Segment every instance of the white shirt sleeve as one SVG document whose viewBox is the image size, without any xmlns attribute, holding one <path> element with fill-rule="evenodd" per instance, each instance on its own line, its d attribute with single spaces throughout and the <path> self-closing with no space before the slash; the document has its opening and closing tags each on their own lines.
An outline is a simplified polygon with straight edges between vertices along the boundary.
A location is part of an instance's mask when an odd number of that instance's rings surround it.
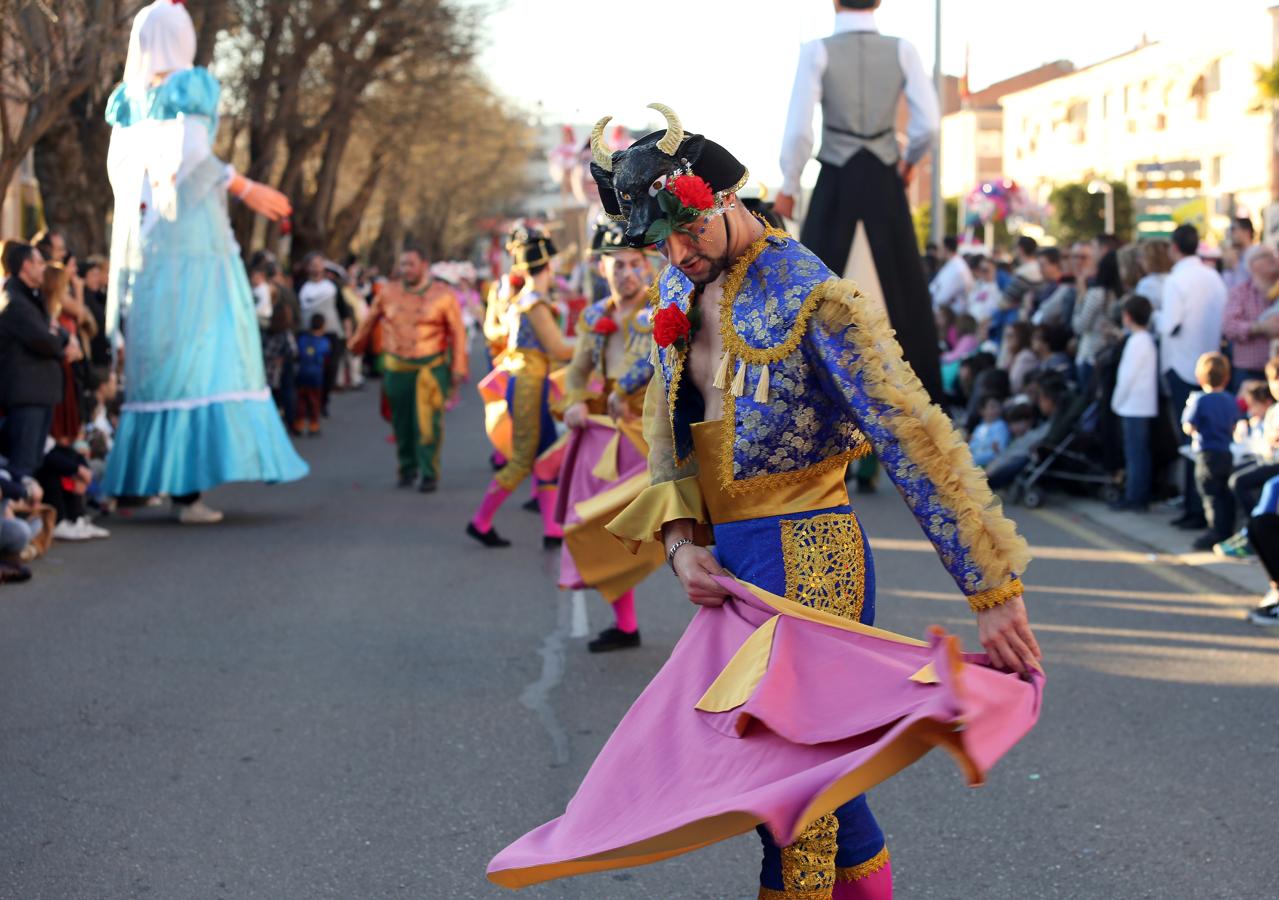
<svg viewBox="0 0 1279 900">
<path fill-rule="evenodd" d="M 914 165 L 928 153 L 939 132 L 939 102 L 933 85 L 924 68 L 917 50 L 909 41 L 898 39 L 899 63 L 905 79 L 904 91 L 909 111 L 905 157 L 907 163 Z"/>
<path fill-rule="evenodd" d="M 798 197 L 802 172 L 812 155 L 814 143 L 813 124 L 814 111 L 821 98 L 821 82 L 827 63 L 826 47 L 823 41 L 817 40 L 802 44 L 783 137 L 780 165 L 783 176 L 782 192 Z"/>
<path fill-rule="evenodd" d="M 1166 337 L 1171 335 L 1176 328 L 1181 325 L 1183 314 L 1183 306 L 1181 288 L 1178 280 L 1170 275 L 1164 283 L 1161 301 L 1159 326 L 1161 335 Z"/>
</svg>

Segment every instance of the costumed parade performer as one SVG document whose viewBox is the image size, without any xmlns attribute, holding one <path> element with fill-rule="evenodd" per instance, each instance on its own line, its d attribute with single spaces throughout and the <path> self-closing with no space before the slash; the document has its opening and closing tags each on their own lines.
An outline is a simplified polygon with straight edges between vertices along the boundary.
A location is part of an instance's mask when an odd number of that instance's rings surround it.
<svg viewBox="0 0 1279 900">
<path fill-rule="evenodd" d="M 873 12 L 881 0 L 835 0 L 836 20 L 833 35 L 803 45 L 787 117 L 780 165 L 785 179 L 774 206 L 779 214 L 792 219 L 801 175 L 813 152 L 813 109 L 820 103 L 823 116 L 822 144 L 816 156 L 822 164 L 799 239 L 834 273 L 856 280 L 868 296 L 885 304 L 905 357 L 933 399 L 942 398 L 937 331 L 905 190 L 915 166 L 926 156 L 939 129 L 939 106 L 935 90 L 913 45 L 903 39 L 879 34 Z M 897 144 L 896 113 L 904 94 L 909 111 L 904 157 Z"/>
<path fill-rule="evenodd" d="M 110 264 L 108 327 L 114 331 L 121 317 L 126 318 L 125 403 L 103 481 L 104 493 L 114 496 L 171 495 L 182 523 L 216 523 L 223 515 L 200 502 L 200 493 L 228 481 L 286 482 L 304 477 L 309 470 L 291 445 L 267 385 L 253 294 L 228 221 L 227 191 L 258 213 L 276 221 L 291 212 L 287 199 L 276 190 L 244 178 L 212 154 L 220 85 L 206 69 L 194 67 L 197 33 L 183 4 L 160 0 L 142 9 L 134 19 L 123 83 L 110 95 L 106 116 L 113 129 L 107 165 L 116 201 Z"/>
<path fill-rule="evenodd" d="M 643 414 L 653 484 L 607 528 L 634 547 L 657 540 L 698 612 L 666 664 L 618 725 L 563 815 L 508 846 L 489 865 L 489 879 L 513 888 L 557 877 L 653 862 L 757 827 L 764 846 L 761 898 L 889 898 L 893 889 L 888 849 L 862 794 L 938 745 L 947 748 L 973 785 L 1036 722 L 1043 683 L 1018 577 L 1029 561 L 1028 548 L 997 504 L 962 439 L 905 362 L 883 312 L 798 242 L 752 217 L 736 200 L 747 171 L 727 150 L 700 135 L 686 133 L 674 112 L 657 104 L 669 124 L 621 153 L 598 152 L 594 169 L 608 213 L 622 217 L 628 246 L 656 244 L 670 264 L 660 275 L 653 339 L 661 350 Z M 935 628 L 925 643 L 874 628 L 875 572 L 869 545 L 842 480 L 848 461 L 873 448 L 974 611 L 986 654 L 961 654 L 956 640 Z"/>
<path fill-rule="evenodd" d="M 566 530 L 559 585 L 566 588 L 596 588 L 611 604 L 616 622 L 588 644 L 590 652 L 604 652 L 641 646 L 634 604 L 634 587 L 662 563 L 660 548 L 651 543 L 644 554 L 631 555 L 603 527 L 647 486 L 647 447 L 642 435 L 643 398 L 653 372 L 651 311 L 645 303 L 654 272 L 646 252 L 626 246 L 621 224 L 606 218 L 596 228 L 591 249 L 611 294 L 606 299 L 588 306 L 580 315 L 573 357 L 567 369 L 564 423 L 572 430 L 559 475 L 559 513 Z"/>
<path fill-rule="evenodd" d="M 362 356 L 376 325 L 382 323 L 383 385 L 390 408 L 398 462 L 398 485 L 428 493 L 437 490 L 446 405 L 468 374 L 467 334 L 458 297 L 444 281 L 433 278 L 422 248 L 408 247 L 401 254 L 399 263 L 400 281 L 386 281 L 349 344 L 352 355 Z"/>
<path fill-rule="evenodd" d="M 523 279 L 521 291 L 507 301 L 503 324 L 507 339 L 506 347 L 495 363 L 495 371 L 480 384 L 481 395 L 489 404 L 485 391 L 495 375 L 502 376 L 506 408 L 510 416 L 511 450 L 503 467 L 497 472 L 466 529 L 467 534 L 489 548 L 511 546 L 492 526 L 497 510 L 525 478 L 531 476 L 536 459 L 556 441 L 556 427 L 550 411 L 550 376 L 553 362 L 566 362 L 572 357 L 573 345 L 565 339 L 557 322 L 552 293 L 554 278 L 552 263 L 557 251 L 553 241 L 539 231 L 523 227 L 517 228 L 508 247 L 514 259 L 512 271 Z M 556 482 L 539 479 L 536 485 L 538 506 L 543 525 L 543 544 L 548 548 L 561 546 L 563 530 L 555 520 Z"/>
</svg>

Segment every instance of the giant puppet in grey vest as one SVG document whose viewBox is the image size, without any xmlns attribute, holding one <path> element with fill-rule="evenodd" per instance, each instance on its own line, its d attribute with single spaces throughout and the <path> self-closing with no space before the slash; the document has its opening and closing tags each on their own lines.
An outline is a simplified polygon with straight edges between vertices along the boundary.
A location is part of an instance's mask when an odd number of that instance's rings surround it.
<svg viewBox="0 0 1279 900">
<path fill-rule="evenodd" d="M 784 182 L 779 208 L 799 193 L 801 174 L 813 151 L 813 110 L 821 103 L 824 128 L 817 156 L 822 165 L 800 238 L 831 270 L 856 280 L 867 295 L 882 299 L 907 359 L 935 400 L 941 397 L 938 342 L 931 305 L 899 165 L 903 158 L 896 130 L 896 110 L 904 93 L 910 113 L 903 159 L 911 167 L 926 155 L 938 128 L 938 100 L 914 47 L 907 41 L 878 33 L 871 11 L 879 0 L 841 0 L 845 10 L 837 13 L 834 34 L 803 45 L 789 111 L 781 160 Z"/>
</svg>

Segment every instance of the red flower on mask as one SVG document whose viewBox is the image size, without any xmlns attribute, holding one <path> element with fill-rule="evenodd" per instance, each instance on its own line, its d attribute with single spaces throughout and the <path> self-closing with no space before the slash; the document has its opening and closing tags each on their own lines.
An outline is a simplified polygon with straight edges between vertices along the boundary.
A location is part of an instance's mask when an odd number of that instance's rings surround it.
<svg viewBox="0 0 1279 900">
<path fill-rule="evenodd" d="M 708 183 L 699 176 L 691 174 L 684 174 L 674 179 L 667 185 L 667 189 L 676 196 L 682 205 L 691 209 L 701 211 L 711 209 L 715 204 L 714 193 Z"/>
<path fill-rule="evenodd" d="M 619 327 L 612 317 L 603 316 L 596 321 L 592 329 L 595 334 L 604 335 L 610 335 L 616 333 Z"/>
<path fill-rule="evenodd" d="M 691 330 L 691 324 L 689 318 L 677 306 L 669 305 L 658 310 L 653 319 L 653 338 L 657 345 L 664 348 L 687 338 Z"/>
</svg>

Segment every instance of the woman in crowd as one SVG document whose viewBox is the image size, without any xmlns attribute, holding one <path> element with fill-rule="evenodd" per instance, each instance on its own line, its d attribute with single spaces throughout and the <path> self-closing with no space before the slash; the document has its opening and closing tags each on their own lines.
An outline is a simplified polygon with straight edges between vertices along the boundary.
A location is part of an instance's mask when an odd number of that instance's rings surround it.
<svg viewBox="0 0 1279 900">
<path fill-rule="evenodd" d="M 1077 381 L 1081 390 L 1088 391 L 1092 379 L 1098 353 L 1105 344 L 1118 339 L 1119 331 L 1113 316 L 1113 307 L 1122 293 L 1117 252 L 1110 249 L 1098 262 L 1096 275 L 1090 280 L 1081 300 L 1076 304 L 1071 327 L 1078 339 L 1075 361 Z"/>
<path fill-rule="evenodd" d="M 1040 361 L 1031 345 L 1032 328 L 1029 322 L 1017 321 L 1006 326 L 1001 348 L 1000 366 L 1008 371 L 1011 392 L 1015 395 L 1022 392 L 1027 376 L 1039 366 Z"/>
</svg>

